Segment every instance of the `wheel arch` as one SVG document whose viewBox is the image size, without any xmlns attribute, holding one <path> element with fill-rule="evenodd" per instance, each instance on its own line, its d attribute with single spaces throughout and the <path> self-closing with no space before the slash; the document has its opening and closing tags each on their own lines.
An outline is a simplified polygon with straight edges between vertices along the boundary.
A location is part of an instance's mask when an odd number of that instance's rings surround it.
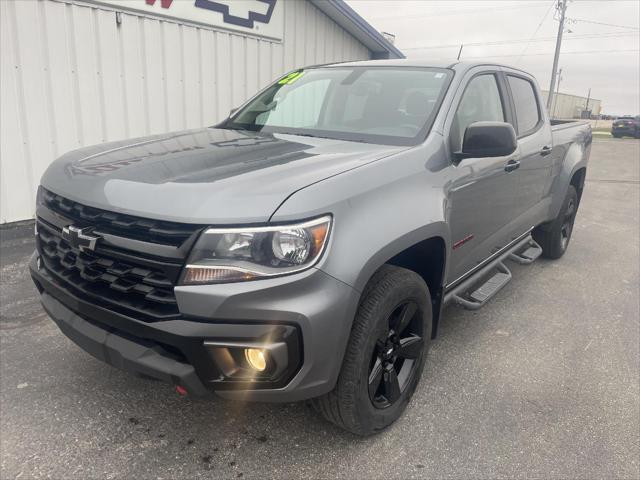
<svg viewBox="0 0 640 480">
<path fill-rule="evenodd" d="M 446 261 L 446 244 L 444 238 L 438 236 L 428 238 L 408 247 L 391 258 L 384 263 L 408 269 L 415 272 L 424 280 L 428 287 L 431 295 L 433 318 L 431 338 L 435 338 L 440 317 L 442 303 L 444 284 Z"/>
<path fill-rule="evenodd" d="M 580 203 L 581 198 L 584 187 L 585 180 L 586 176 L 586 166 L 578 168 L 573 174 L 570 180 L 570 185 L 574 186 L 577 192 L 578 198 L 578 203 Z"/>
<path fill-rule="evenodd" d="M 578 199 L 580 200 L 586 175 L 586 170 L 591 148 L 591 140 L 590 131 L 585 131 L 583 137 L 577 140 L 573 140 L 568 147 L 562 162 L 562 167 L 555 178 L 552 187 L 552 199 L 547 220 L 551 221 L 556 218 L 560 211 L 563 202 L 565 198 L 568 187 L 572 184 L 578 191 Z"/>
<path fill-rule="evenodd" d="M 433 310 L 433 316 L 432 339 L 436 334 L 441 310 L 444 286 L 448 267 L 449 236 L 445 224 L 440 222 L 425 227 L 421 236 L 415 232 L 395 241 L 373 256 L 361 272 L 357 283 L 359 291 L 364 291 L 365 286 L 377 271 L 386 263 L 413 271 L 422 277 L 429 288 Z"/>
</svg>

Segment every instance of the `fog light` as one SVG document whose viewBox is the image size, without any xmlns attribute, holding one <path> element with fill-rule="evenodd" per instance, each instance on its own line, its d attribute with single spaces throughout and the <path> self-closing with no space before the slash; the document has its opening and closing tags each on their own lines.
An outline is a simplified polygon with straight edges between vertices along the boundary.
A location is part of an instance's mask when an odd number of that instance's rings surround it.
<svg viewBox="0 0 640 480">
<path fill-rule="evenodd" d="M 260 372 L 264 371 L 267 365 L 266 358 L 264 351 L 265 350 L 252 348 L 246 348 L 245 351 L 245 356 L 250 366 L 254 369 Z"/>
</svg>

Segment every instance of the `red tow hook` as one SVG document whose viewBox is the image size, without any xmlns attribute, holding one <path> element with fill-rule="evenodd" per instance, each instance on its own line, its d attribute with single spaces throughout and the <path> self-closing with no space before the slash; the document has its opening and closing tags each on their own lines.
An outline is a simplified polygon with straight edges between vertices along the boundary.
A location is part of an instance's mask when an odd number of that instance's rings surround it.
<svg viewBox="0 0 640 480">
<path fill-rule="evenodd" d="M 176 385 L 175 389 L 178 395 L 179 394 L 181 396 L 186 396 L 188 395 L 188 391 L 182 386 L 180 385 Z"/>
</svg>

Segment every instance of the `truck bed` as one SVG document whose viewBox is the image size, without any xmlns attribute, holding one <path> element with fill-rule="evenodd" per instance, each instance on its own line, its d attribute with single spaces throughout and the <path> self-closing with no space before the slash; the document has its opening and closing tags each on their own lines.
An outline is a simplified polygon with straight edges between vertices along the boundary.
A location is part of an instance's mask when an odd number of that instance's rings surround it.
<svg viewBox="0 0 640 480">
<path fill-rule="evenodd" d="M 569 120 L 551 119 L 550 122 L 552 130 L 559 130 L 570 127 L 589 123 L 585 120 Z"/>
<path fill-rule="evenodd" d="M 573 121 L 569 120 L 551 120 L 551 128 L 554 148 L 555 147 L 570 145 L 582 149 L 589 146 L 591 142 L 591 126 L 587 121 L 581 120 L 577 120 Z"/>
</svg>

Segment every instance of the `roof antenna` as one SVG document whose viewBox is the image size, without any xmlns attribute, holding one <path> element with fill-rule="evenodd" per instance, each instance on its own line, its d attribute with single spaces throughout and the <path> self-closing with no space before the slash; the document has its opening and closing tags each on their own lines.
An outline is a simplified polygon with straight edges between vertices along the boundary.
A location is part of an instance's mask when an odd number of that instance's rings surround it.
<svg viewBox="0 0 640 480">
<path fill-rule="evenodd" d="M 460 60 L 461 55 L 463 47 L 463 43 L 462 45 L 461 43 L 460 48 L 457 56 L 457 60 Z"/>
</svg>

